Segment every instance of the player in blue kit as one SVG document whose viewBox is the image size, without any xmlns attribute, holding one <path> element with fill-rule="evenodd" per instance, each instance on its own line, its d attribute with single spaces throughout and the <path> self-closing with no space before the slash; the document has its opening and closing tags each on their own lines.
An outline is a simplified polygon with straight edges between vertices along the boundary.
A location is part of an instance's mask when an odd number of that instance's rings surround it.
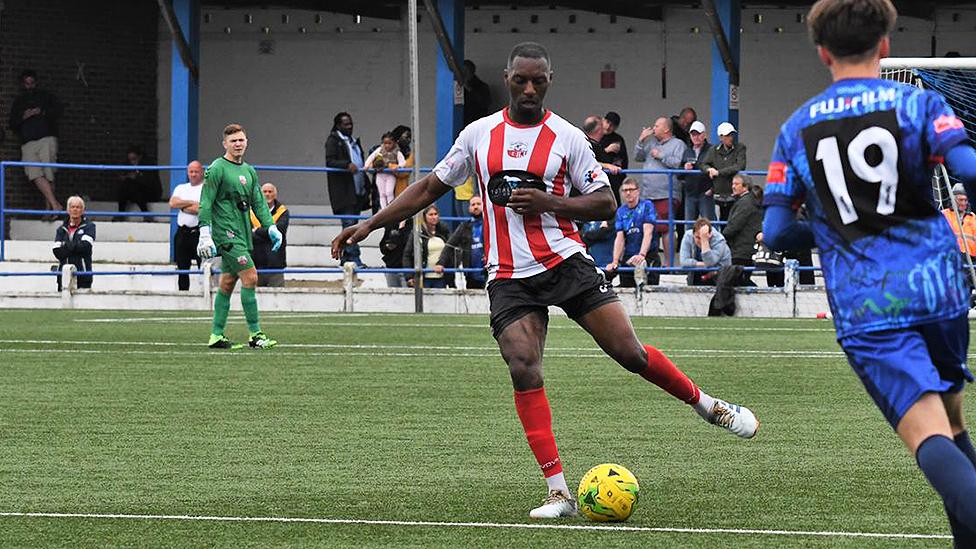
<svg viewBox="0 0 976 549">
<path fill-rule="evenodd" d="M 775 250 L 819 247 L 823 273 L 839 342 L 856 374 L 943 500 L 957 547 L 976 547 L 976 456 L 963 421 L 963 386 L 974 379 L 965 363 L 970 331 L 967 320 L 969 291 L 952 231 L 934 205 L 930 186 L 932 163 L 943 162 L 972 192 L 976 191 L 976 154 L 968 142 L 963 124 L 940 95 L 879 78 L 880 59 L 889 54 L 889 36 L 898 15 L 889 0 L 819 0 L 811 9 L 806 21 L 821 60 L 831 72 L 834 84 L 801 106 L 782 127 L 771 158 L 765 196 L 764 241 Z M 796 221 L 794 212 L 802 201 L 808 206 L 809 222 Z"/>
</svg>

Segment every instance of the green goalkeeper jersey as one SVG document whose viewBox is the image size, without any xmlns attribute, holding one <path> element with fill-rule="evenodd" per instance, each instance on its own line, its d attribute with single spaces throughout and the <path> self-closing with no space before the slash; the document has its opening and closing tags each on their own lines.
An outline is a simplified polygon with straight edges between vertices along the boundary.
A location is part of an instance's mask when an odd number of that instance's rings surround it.
<svg viewBox="0 0 976 549">
<path fill-rule="evenodd" d="M 245 162 L 235 163 L 220 156 L 207 168 L 199 206 L 199 222 L 201 226 L 208 225 L 212 227 L 212 238 L 218 247 L 225 244 L 235 244 L 242 245 L 249 251 L 253 249 L 251 233 L 250 211 L 253 211 L 263 228 L 272 225 L 273 221 L 261 190 L 256 170 Z"/>
</svg>

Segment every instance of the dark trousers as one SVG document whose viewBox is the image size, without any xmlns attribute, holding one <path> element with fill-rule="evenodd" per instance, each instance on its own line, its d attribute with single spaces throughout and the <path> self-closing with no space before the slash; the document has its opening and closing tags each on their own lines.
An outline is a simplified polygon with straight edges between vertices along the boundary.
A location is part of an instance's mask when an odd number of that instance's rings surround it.
<svg viewBox="0 0 976 549">
<path fill-rule="evenodd" d="M 199 228 L 196 227 L 192 228 L 184 226 L 179 226 L 174 237 L 174 255 L 178 270 L 189 270 L 194 259 L 200 268 L 200 259 L 197 255 L 197 248 L 199 236 Z M 180 274 L 178 277 L 178 286 L 180 291 L 188 291 L 190 283 L 188 274 Z"/>
<path fill-rule="evenodd" d="M 806 267 L 813 266 L 812 253 L 809 249 L 801 251 L 789 251 L 783 254 L 783 259 L 796 259 L 801 267 Z M 766 273 L 768 287 L 783 287 L 785 283 L 785 275 L 783 270 Z M 816 283 L 814 271 L 799 271 L 799 284 L 804 285 L 813 285 Z"/>
<path fill-rule="evenodd" d="M 734 200 L 726 201 L 722 201 L 716 200 L 715 203 L 718 207 L 719 211 L 719 221 L 728 221 L 731 209 L 735 202 Z"/>
<path fill-rule="evenodd" d="M 118 209 L 121 213 L 126 211 L 129 203 L 135 203 L 141 212 L 149 212 L 148 201 L 145 190 L 139 184 L 138 180 L 128 178 L 120 181 L 117 187 L 117 195 Z M 146 218 L 147 222 L 153 218 Z M 119 218 L 126 221 L 129 219 Z"/>
<path fill-rule="evenodd" d="M 357 266 L 362 267 L 361 255 L 360 248 L 358 244 L 344 246 L 340 259 L 340 265 L 349 262 L 354 262 Z M 334 215 L 359 215 L 362 211 L 356 211 L 355 206 L 353 208 L 334 210 Z M 360 221 L 359 219 L 350 219 L 344 218 L 340 220 L 343 229 L 354 225 Z"/>
<path fill-rule="evenodd" d="M 752 272 L 750 271 L 744 271 L 738 282 L 737 280 L 736 286 L 756 286 L 756 284 L 751 280 Z M 736 258 L 732 257 L 732 265 L 740 265 L 744 267 L 755 267 L 754 263 L 751 258 Z"/>
</svg>

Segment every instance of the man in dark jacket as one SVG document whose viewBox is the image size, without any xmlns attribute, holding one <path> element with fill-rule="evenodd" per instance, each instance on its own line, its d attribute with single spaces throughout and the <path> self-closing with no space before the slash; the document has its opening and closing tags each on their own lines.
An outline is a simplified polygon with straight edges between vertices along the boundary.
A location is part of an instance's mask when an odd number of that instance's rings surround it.
<svg viewBox="0 0 976 549">
<path fill-rule="evenodd" d="M 334 118 L 334 125 L 325 143 L 326 167 L 347 170 L 342 172 L 331 171 L 327 174 L 329 198 L 333 213 L 337 215 L 359 215 L 366 208 L 368 185 L 363 167 L 365 157 L 359 139 L 353 137 L 353 120 L 347 112 L 340 112 Z M 344 247 L 341 263 L 352 262 L 361 267 L 360 250 L 358 244 Z M 354 225 L 359 219 L 341 219 L 342 228 Z"/>
<path fill-rule="evenodd" d="M 750 267 L 755 265 L 752 259 L 757 235 L 761 231 L 764 212 L 762 206 L 763 191 L 760 187 L 753 185 L 750 177 L 744 174 L 736 174 L 732 180 L 732 191 L 735 201 L 731 208 L 727 225 L 722 232 L 731 250 L 732 258 L 732 264 Z M 750 272 L 743 272 L 741 285 L 753 285 Z"/>
<path fill-rule="evenodd" d="M 434 270 L 460 267 L 483 270 L 477 272 L 465 272 L 466 289 L 483 289 L 486 281 L 486 274 L 484 262 L 483 223 L 483 202 L 481 196 L 473 196 L 469 201 L 469 213 L 473 219 L 461 223 L 450 236 Z"/>
<path fill-rule="evenodd" d="M 72 196 L 67 201 L 67 218 L 57 230 L 52 254 L 59 260 L 58 270 L 70 262 L 80 272 L 90 272 L 92 268 L 92 254 L 93 246 L 96 236 L 96 225 L 84 217 L 85 205 L 83 199 L 78 196 Z M 82 275 L 77 277 L 77 288 L 90 288 L 92 284 L 92 275 Z M 58 291 L 62 291 L 62 282 L 60 274 L 57 278 Z"/>
<path fill-rule="evenodd" d="M 262 192 L 264 196 L 274 223 L 282 236 L 281 244 L 277 251 L 273 251 L 273 244 L 268 233 L 268 228 L 263 227 L 253 212 L 250 213 L 253 230 L 252 235 L 253 243 L 252 258 L 257 269 L 284 269 L 287 265 L 286 253 L 287 239 L 287 233 L 290 217 L 290 213 L 287 208 L 277 200 L 278 191 L 273 183 L 263 183 Z M 284 273 L 258 273 L 258 286 L 273 287 L 284 287 Z"/>
<path fill-rule="evenodd" d="M 712 179 L 702 172 L 702 163 L 710 147 L 707 137 L 705 125 L 700 121 L 694 121 L 690 128 L 690 139 L 692 144 L 686 149 L 683 161 L 683 169 L 688 170 L 693 170 L 699 173 L 681 176 L 684 182 L 684 220 L 693 221 L 701 217 L 715 221 L 715 212 Z"/>
<path fill-rule="evenodd" d="M 746 165 L 746 145 L 735 141 L 736 128 L 730 123 L 724 122 L 717 127 L 720 144 L 710 147 L 702 163 L 702 171 L 712 180 L 714 187 L 714 199 L 719 208 L 719 218 L 723 221 L 728 220 L 729 213 L 734 200 L 732 196 L 731 184 L 732 178 L 736 173 L 745 169 Z"/>
<path fill-rule="evenodd" d="M 599 143 L 609 158 L 610 163 L 622 170 L 628 169 L 629 162 L 628 151 L 625 140 L 617 131 L 621 123 L 621 117 L 617 112 L 611 111 L 603 117 L 605 132 Z M 618 172 L 610 173 L 608 177 L 615 197 L 619 204 L 621 200 L 619 193 L 619 189 L 626 175 Z"/>
<path fill-rule="evenodd" d="M 21 142 L 22 162 L 57 163 L 58 121 L 63 112 L 62 106 L 55 95 L 37 87 L 37 75 L 31 68 L 22 72 L 20 78 L 23 92 L 16 97 L 11 106 L 9 117 L 9 127 L 20 135 Z M 28 179 L 33 182 L 45 199 L 47 209 L 60 212 L 64 208 L 54 195 L 54 169 L 49 167 L 39 167 L 32 166 L 24 168 Z"/>
</svg>

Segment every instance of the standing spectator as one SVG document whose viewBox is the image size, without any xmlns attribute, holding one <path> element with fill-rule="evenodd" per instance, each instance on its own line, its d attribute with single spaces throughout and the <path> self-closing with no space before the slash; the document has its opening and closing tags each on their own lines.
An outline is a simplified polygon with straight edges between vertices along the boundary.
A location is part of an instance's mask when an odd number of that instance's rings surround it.
<svg viewBox="0 0 976 549">
<path fill-rule="evenodd" d="M 466 289 L 483 289 L 486 281 L 486 274 L 484 260 L 483 223 L 483 202 L 481 196 L 474 196 L 467 202 L 472 220 L 461 223 L 449 237 L 446 246 L 434 268 L 437 272 L 442 273 L 444 268 L 458 268 L 481 269 L 477 272 L 465 272 Z"/>
<path fill-rule="evenodd" d="M 712 230 L 711 221 L 700 217 L 695 223 L 692 229 L 687 230 L 682 241 L 680 256 L 681 266 L 695 268 L 715 267 L 719 268 L 731 265 L 731 253 L 723 235 L 717 231 Z M 695 271 L 688 274 L 688 285 L 715 285 L 716 271 Z"/>
<path fill-rule="evenodd" d="M 970 256 L 976 258 L 976 216 L 973 212 L 969 211 L 968 197 L 964 185 L 959 182 L 952 187 L 952 194 L 959 212 L 962 216 L 962 234 L 960 234 L 960 223 L 955 211 L 952 207 L 947 208 L 942 211 L 956 237 L 961 252 Z"/>
<path fill-rule="evenodd" d="M 711 220 L 715 219 L 714 193 L 712 179 L 701 172 L 702 162 L 709 148 L 705 125 L 699 121 L 694 121 L 690 128 L 691 147 L 687 148 L 683 160 L 685 170 L 698 172 L 683 176 L 684 198 L 684 220 L 695 220 L 700 217 Z"/>
<path fill-rule="evenodd" d="M 32 69 L 25 69 L 19 77 L 23 90 L 12 102 L 9 119 L 9 127 L 19 133 L 21 141 L 22 162 L 56 163 L 58 146 L 58 122 L 63 112 L 62 105 L 54 94 L 37 87 L 37 74 Z M 47 210 L 62 211 L 63 207 L 54 194 L 54 169 L 49 167 L 31 167 L 24 168 L 28 179 L 33 182 L 45 199 Z"/>
<path fill-rule="evenodd" d="M 65 264 L 70 263 L 80 272 L 90 272 L 92 268 L 92 258 L 93 246 L 96 236 L 96 228 L 95 223 L 85 218 L 85 202 L 80 196 L 70 196 L 67 201 L 67 218 L 57 230 L 53 250 L 54 255 L 59 261 L 59 271 Z M 91 288 L 93 275 L 78 275 L 77 280 L 77 288 Z M 57 278 L 58 291 L 62 291 L 62 280 L 60 274 Z"/>
<path fill-rule="evenodd" d="M 616 272 L 620 263 L 637 268 L 645 268 L 648 264 L 655 265 L 660 263 L 653 258 L 657 255 L 657 247 L 653 234 L 656 215 L 653 203 L 649 200 L 640 198 L 639 188 L 635 179 L 627 177 L 621 187 L 623 204 L 617 209 L 615 220 L 616 234 L 611 262 L 605 267 L 608 272 Z M 633 272 L 620 272 L 620 287 L 636 287 L 635 276 Z"/>
<path fill-rule="evenodd" d="M 617 131 L 620 126 L 621 120 L 620 115 L 614 111 L 610 111 L 604 117 L 604 123 L 605 133 L 600 143 L 606 153 L 609 157 L 612 164 L 623 170 L 628 169 L 629 162 L 628 157 L 628 151 L 625 140 Z M 626 176 L 618 172 L 608 175 L 614 197 L 619 200 L 620 193 L 619 192 L 621 185 Z"/>
<path fill-rule="evenodd" d="M 402 168 L 412 168 L 414 165 L 414 158 L 411 146 L 412 140 L 411 128 L 403 125 L 399 125 L 391 131 L 400 151 L 405 156 L 405 161 Z M 397 172 L 394 194 L 397 197 L 408 186 L 411 176 L 411 172 Z"/>
<path fill-rule="evenodd" d="M 413 235 L 405 220 L 398 223 L 393 223 L 385 227 L 383 236 L 380 242 L 380 248 L 383 262 L 388 269 L 400 269 L 405 267 L 404 260 L 404 250 L 408 239 Z M 385 275 L 388 287 L 403 287 L 406 283 L 403 273 L 387 273 Z"/>
<path fill-rule="evenodd" d="M 263 227 L 252 209 L 250 214 L 253 242 L 254 246 L 252 255 L 256 269 L 285 269 L 287 265 L 286 253 L 287 239 L 287 233 L 290 217 L 290 213 L 287 208 L 277 200 L 278 194 L 276 186 L 269 182 L 262 185 L 261 190 L 274 223 L 281 235 L 280 247 L 275 250 L 267 227 Z M 284 273 L 258 273 L 258 286 L 267 287 L 284 287 Z"/>
<path fill-rule="evenodd" d="M 177 221 L 178 226 L 174 239 L 174 254 L 178 270 L 188 270 L 195 259 L 199 269 L 201 261 L 196 251 L 199 237 L 199 203 L 204 181 L 204 170 L 202 164 L 195 160 L 188 164 L 187 169 L 188 181 L 175 187 L 169 200 L 169 206 L 179 210 Z M 178 287 L 180 291 L 188 291 L 190 283 L 189 274 L 179 274 L 178 279 Z"/>
<path fill-rule="evenodd" d="M 728 223 L 722 232 L 731 250 L 732 264 L 750 267 L 755 266 L 752 257 L 755 247 L 756 237 L 762 231 L 763 211 L 762 203 L 763 197 L 762 187 L 752 184 L 751 178 L 747 175 L 739 173 L 732 177 L 732 191 L 735 201 L 730 212 Z M 753 285 L 750 272 L 743 272 L 742 285 Z"/>
<path fill-rule="evenodd" d="M 593 152 L 597 160 L 607 173 L 612 174 L 619 174 L 620 168 L 612 163 L 613 158 L 606 152 L 601 144 L 601 141 L 605 134 L 605 126 L 601 117 L 597 116 L 588 116 L 584 121 L 582 129 Z"/>
<path fill-rule="evenodd" d="M 426 269 L 435 269 L 450 236 L 449 228 L 439 220 L 439 209 L 433 204 L 424 209 L 424 222 L 420 228 L 421 248 L 421 264 Z M 428 288 L 445 288 L 449 282 L 442 272 L 424 273 L 423 278 L 423 285 Z M 414 243 L 412 238 L 408 238 L 404 248 L 403 263 L 410 266 L 414 265 Z M 415 286 L 414 274 L 406 274 L 407 285 L 411 287 Z"/>
<path fill-rule="evenodd" d="M 125 172 L 118 177 L 117 190 L 118 211 L 125 212 L 129 203 L 135 203 L 142 212 L 149 212 L 148 202 L 159 200 L 161 193 L 161 184 L 157 171 L 146 171 L 137 169 L 129 172 Z M 140 146 L 132 145 L 127 149 L 127 163 L 133 166 L 140 166 L 147 165 L 144 161 L 144 152 Z M 145 217 L 144 221 L 152 221 L 152 217 Z M 117 217 L 116 220 L 125 220 L 124 217 Z"/>
<path fill-rule="evenodd" d="M 671 119 L 674 127 L 674 136 L 683 141 L 689 147 L 693 146 L 690 137 L 690 129 L 692 124 L 698 120 L 696 110 L 690 106 L 682 109 L 678 115 L 672 115 Z"/>
<path fill-rule="evenodd" d="M 634 148 L 634 161 L 643 163 L 642 168 L 646 170 L 656 170 L 677 169 L 681 167 L 686 148 L 685 144 L 673 136 L 673 124 L 670 118 L 662 117 L 657 119 L 651 128 L 644 127 Z M 680 205 L 681 188 L 680 181 L 675 180 L 673 189 L 669 184 L 671 178 L 666 174 L 642 174 L 640 184 L 641 198 L 649 199 L 653 202 L 659 222 L 655 227 L 655 232 L 663 237 L 663 264 L 671 267 L 670 260 L 673 236 L 671 227 L 663 222 L 676 217 L 677 209 Z"/>
<path fill-rule="evenodd" d="M 712 180 L 714 188 L 714 198 L 719 210 L 719 219 L 723 221 L 728 220 L 729 213 L 734 200 L 732 196 L 731 184 L 732 176 L 746 168 L 746 148 L 745 144 L 735 142 L 736 129 L 731 123 L 723 122 L 716 128 L 721 144 L 709 148 L 702 162 L 702 171 Z"/>
<path fill-rule="evenodd" d="M 462 71 L 464 76 L 464 100 L 463 117 L 465 126 L 476 120 L 488 115 L 492 113 L 491 104 L 491 94 L 489 86 L 476 75 L 476 65 L 470 60 L 464 59 Z"/>
<path fill-rule="evenodd" d="M 394 170 L 403 166 L 406 161 L 395 140 L 392 132 L 387 132 L 382 135 L 382 144 L 378 147 L 366 158 L 365 165 L 369 168 L 375 170 L 375 180 L 379 195 L 379 208 L 386 207 L 394 198 L 394 193 L 397 177 L 395 173 L 387 172 L 382 170 Z"/>
<path fill-rule="evenodd" d="M 366 206 L 368 189 L 365 174 L 362 170 L 364 166 L 364 155 L 359 139 L 353 137 L 353 120 L 347 112 L 341 112 L 335 115 L 333 127 L 325 143 L 326 167 L 345 171 L 331 171 L 327 174 L 329 199 L 334 215 L 360 215 Z M 344 248 L 341 263 L 352 262 L 360 267 L 364 266 L 360 258 L 360 250 L 358 244 Z M 356 224 L 358 219 L 342 218 L 341 223 L 343 228 Z"/>
</svg>

